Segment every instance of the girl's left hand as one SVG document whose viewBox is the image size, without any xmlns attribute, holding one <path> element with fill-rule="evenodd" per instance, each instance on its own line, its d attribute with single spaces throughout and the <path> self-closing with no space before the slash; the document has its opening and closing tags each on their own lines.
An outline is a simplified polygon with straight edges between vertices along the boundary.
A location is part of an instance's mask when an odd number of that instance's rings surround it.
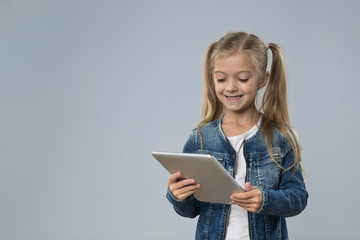
<svg viewBox="0 0 360 240">
<path fill-rule="evenodd" d="M 259 210 L 262 204 L 263 200 L 262 192 L 259 188 L 251 186 L 249 182 L 245 182 L 245 192 L 239 193 L 233 193 L 231 196 L 231 204 L 236 204 L 248 211 L 255 213 Z"/>
</svg>

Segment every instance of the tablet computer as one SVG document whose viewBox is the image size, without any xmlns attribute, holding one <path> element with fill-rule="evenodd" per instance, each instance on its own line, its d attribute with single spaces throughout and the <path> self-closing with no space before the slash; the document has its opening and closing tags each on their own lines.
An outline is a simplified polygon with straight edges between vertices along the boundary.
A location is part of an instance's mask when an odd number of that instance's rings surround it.
<svg viewBox="0 0 360 240">
<path fill-rule="evenodd" d="M 200 201 L 228 204 L 230 203 L 230 197 L 233 192 L 243 192 L 244 190 L 216 159 L 212 156 L 207 154 L 172 153 L 170 152 L 152 152 L 152 154 L 166 170 L 172 174 L 179 171 L 182 172 L 182 177 L 187 178 L 194 179 L 198 185 L 200 183 L 200 189 L 194 193 L 194 197 Z"/>
</svg>

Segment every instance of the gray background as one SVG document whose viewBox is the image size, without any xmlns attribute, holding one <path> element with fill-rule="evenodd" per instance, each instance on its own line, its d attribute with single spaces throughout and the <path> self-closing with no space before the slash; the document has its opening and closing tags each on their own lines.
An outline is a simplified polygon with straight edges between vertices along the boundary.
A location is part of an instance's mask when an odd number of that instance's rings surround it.
<svg viewBox="0 0 360 240">
<path fill-rule="evenodd" d="M 180 151 L 190 131 L 200 119 L 202 92 L 202 62 L 206 47 L 229 31 L 245 30 L 257 34 L 266 42 L 274 42 L 283 47 L 287 59 L 289 103 L 292 122 L 301 137 L 304 150 L 304 164 L 307 174 L 307 185 L 310 195 L 308 207 L 300 216 L 288 219 L 290 239 L 358 239 L 360 235 L 358 224 L 359 205 L 358 201 L 359 164 L 358 160 L 359 112 L 359 14 L 360 6 L 357 1 L 113 1 L 64 0 L 60 1 L 31 0 L 23 1 L 0 0 L 0 239 L 193 239 L 196 220 L 182 218 L 176 215 L 165 198 L 165 192 L 169 175 L 151 156 L 151 150 Z"/>
</svg>

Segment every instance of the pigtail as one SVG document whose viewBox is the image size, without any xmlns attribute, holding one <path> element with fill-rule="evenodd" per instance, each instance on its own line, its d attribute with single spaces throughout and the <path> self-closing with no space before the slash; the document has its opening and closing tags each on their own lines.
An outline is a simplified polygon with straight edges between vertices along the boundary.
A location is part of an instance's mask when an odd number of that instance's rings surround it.
<svg viewBox="0 0 360 240">
<path fill-rule="evenodd" d="M 295 158 L 293 163 L 287 170 L 299 165 L 301 154 L 301 148 L 296 131 L 290 126 L 290 122 L 287 103 L 287 96 L 286 77 L 284 57 L 280 47 L 274 43 L 270 43 L 269 48 L 273 54 L 269 81 L 263 97 L 261 110 L 263 111 L 264 117 L 263 129 L 267 140 L 267 148 L 270 156 L 273 158 L 272 138 L 273 134 L 273 124 L 282 132 L 289 143 L 294 153 Z M 279 164 L 273 159 L 275 163 Z"/>
<path fill-rule="evenodd" d="M 277 44 L 269 43 L 269 48 L 272 52 L 272 61 L 269 81 L 262 100 L 262 108 L 266 116 L 277 125 L 280 123 L 290 124 L 288 111 L 287 104 L 287 98 L 286 75 L 284 63 L 284 58 L 280 48 Z"/>
<path fill-rule="evenodd" d="M 217 42 L 215 42 L 209 46 L 206 53 L 204 65 L 204 94 L 203 99 L 202 116 L 202 120 L 197 127 L 199 127 L 207 123 L 217 119 L 223 114 L 223 105 L 218 99 L 214 90 L 215 86 L 214 87 L 213 70 L 213 53 L 216 47 Z"/>
<path fill-rule="evenodd" d="M 206 52 L 204 66 L 204 90 L 203 97 L 202 116 L 202 120 L 197 127 L 199 134 L 201 145 L 201 152 L 203 148 L 203 138 L 201 132 L 201 126 L 205 125 L 205 124 L 215 120 L 219 118 L 223 113 L 224 109 L 223 105 L 219 100 L 216 95 L 215 90 L 215 86 L 213 76 L 213 58 L 215 49 L 217 45 L 217 42 L 213 42 L 208 48 Z"/>
</svg>

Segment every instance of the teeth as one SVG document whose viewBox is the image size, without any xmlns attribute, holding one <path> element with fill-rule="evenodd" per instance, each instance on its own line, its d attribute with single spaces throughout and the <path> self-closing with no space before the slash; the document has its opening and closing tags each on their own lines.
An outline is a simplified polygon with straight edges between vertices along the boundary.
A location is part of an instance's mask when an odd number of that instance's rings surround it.
<svg viewBox="0 0 360 240">
<path fill-rule="evenodd" d="M 242 96 L 238 96 L 232 97 L 228 96 L 229 99 L 234 100 L 241 97 Z"/>
</svg>

